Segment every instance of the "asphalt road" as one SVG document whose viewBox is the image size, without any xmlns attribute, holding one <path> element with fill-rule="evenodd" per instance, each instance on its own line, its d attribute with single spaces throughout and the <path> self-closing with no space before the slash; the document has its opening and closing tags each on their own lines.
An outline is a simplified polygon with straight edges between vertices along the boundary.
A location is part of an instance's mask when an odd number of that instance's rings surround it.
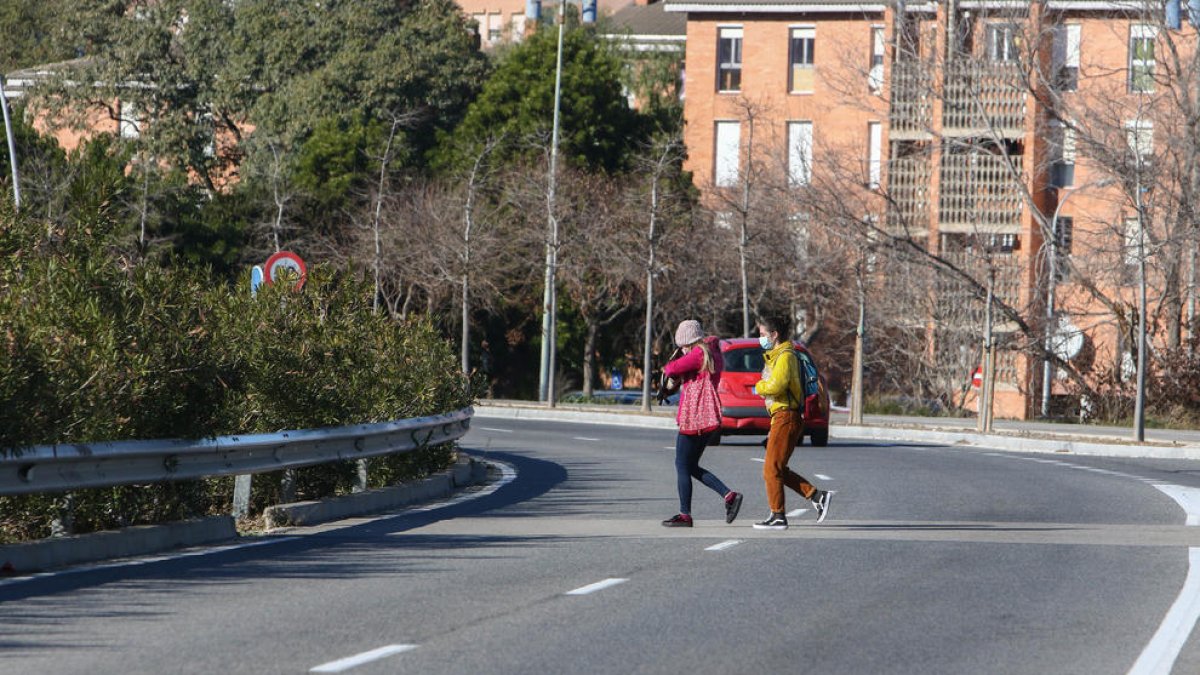
<svg viewBox="0 0 1200 675">
<path fill-rule="evenodd" d="M 836 493 L 829 519 L 817 526 L 811 510 L 793 516 L 787 532 L 758 532 L 749 525 L 767 512 L 761 480 L 763 450 L 755 437 L 734 438 L 708 452 L 703 463 L 747 496 L 739 521 L 727 526 L 720 497 L 696 485 L 693 530 L 665 529 L 658 522 L 676 512 L 671 431 L 476 417 L 464 449 L 510 468 L 496 482 L 451 504 L 266 537 L 252 546 L 79 570 L 0 584 L 0 673 L 808 673 L 1127 673 L 1200 672 L 1200 640 L 1188 637 L 1200 606 L 1199 550 L 1200 522 L 1200 462 L 1053 457 L 907 444 L 863 444 L 834 440 L 829 447 L 798 449 L 791 466 Z M 790 494 L 788 510 L 809 506 Z"/>
</svg>

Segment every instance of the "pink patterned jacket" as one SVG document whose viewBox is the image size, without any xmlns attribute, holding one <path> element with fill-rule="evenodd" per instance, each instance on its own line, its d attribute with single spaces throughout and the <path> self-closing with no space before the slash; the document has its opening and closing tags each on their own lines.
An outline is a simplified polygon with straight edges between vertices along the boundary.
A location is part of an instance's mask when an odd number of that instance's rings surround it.
<svg viewBox="0 0 1200 675">
<path fill-rule="evenodd" d="M 703 352 L 696 347 L 688 353 L 668 363 L 664 368 L 664 372 L 667 376 L 681 381 L 680 390 L 676 419 L 678 425 L 681 421 L 681 412 L 689 395 L 689 390 L 693 390 L 702 375 L 700 371 L 703 361 Z M 723 359 L 720 348 L 720 338 L 713 336 L 705 337 L 702 342 L 708 349 L 713 361 L 714 372 L 706 375 L 711 379 L 714 389 L 718 388 L 723 370 Z M 718 427 L 693 430 L 680 428 L 681 433 L 690 434 L 708 433 Z"/>
</svg>

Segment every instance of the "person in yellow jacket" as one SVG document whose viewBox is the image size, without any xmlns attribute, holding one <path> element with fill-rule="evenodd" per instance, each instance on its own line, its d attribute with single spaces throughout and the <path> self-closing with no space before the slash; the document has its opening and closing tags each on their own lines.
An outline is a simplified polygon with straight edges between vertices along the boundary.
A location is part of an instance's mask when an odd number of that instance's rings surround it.
<svg viewBox="0 0 1200 675">
<path fill-rule="evenodd" d="M 791 342 L 785 339 L 791 332 L 790 321 L 783 317 L 769 317 L 758 320 L 760 346 L 766 351 L 763 378 L 755 386 L 754 391 L 765 398 L 771 420 L 766 446 L 764 477 L 768 502 L 771 512 L 766 519 L 753 525 L 755 529 L 786 530 L 788 526 L 785 510 L 785 486 L 811 501 L 817 516 L 817 522 L 822 522 L 828 514 L 831 492 L 817 488 L 804 477 L 790 470 L 788 462 L 803 432 L 803 417 L 804 397 L 799 363 Z"/>
</svg>

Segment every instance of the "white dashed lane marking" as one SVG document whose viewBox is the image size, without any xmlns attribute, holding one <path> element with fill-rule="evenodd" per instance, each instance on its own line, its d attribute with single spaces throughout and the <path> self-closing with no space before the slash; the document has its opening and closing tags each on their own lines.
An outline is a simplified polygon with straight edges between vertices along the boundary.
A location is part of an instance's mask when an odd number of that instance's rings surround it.
<svg viewBox="0 0 1200 675">
<path fill-rule="evenodd" d="M 710 546 L 705 549 L 707 551 L 721 551 L 737 545 L 741 543 L 741 540 L 729 540 Z"/>
<path fill-rule="evenodd" d="M 761 463 L 765 463 L 765 458 L 751 458 L 751 460 L 757 462 Z"/>
<path fill-rule="evenodd" d="M 791 511 L 786 514 L 787 517 L 797 517 L 805 513 L 809 510 L 805 508 L 798 508 L 800 509 L 795 509 Z"/>
<path fill-rule="evenodd" d="M 395 644 L 372 650 L 317 666 L 308 671 L 314 673 L 339 673 L 364 664 L 398 654 L 416 649 L 417 645 L 405 644 Z"/>
<path fill-rule="evenodd" d="M 509 429 L 505 429 L 486 427 L 478 427 L 478 429 L 482 431 L 486 431 L 504 433 L 513 433 L 513 431 Z"/>
<path fill-rule="evenodd" d="M 598 438 L 584 437 L 574 437 L 573 440 L 586 441 L 590 441 L 594 442 L 602 440 Z"/>
<path fill-rule="evenodd" d="M 566 592 L 566 595 L 586 595 L 629 581 L 625 578 L 610 578 Z"/>
<path fill-rule="evenodd" d="M 832 480 L 832 478 L 826 475 L 817 473 L 819 474 L 815 474 L 815 477 L 820 480 L 828 481 Z"/>
</svg>

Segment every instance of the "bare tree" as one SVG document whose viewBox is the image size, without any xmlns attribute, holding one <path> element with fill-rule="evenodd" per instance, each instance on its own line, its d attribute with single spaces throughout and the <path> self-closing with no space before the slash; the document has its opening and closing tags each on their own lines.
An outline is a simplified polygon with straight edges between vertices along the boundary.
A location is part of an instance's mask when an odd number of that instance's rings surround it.
<svg viewBox="0 0 1200 675">
<path fill-rule="evenodd" d="M 648 190 L 638 190 L 633 193 L 639 202 L 644 199 L 648 206 L 644 264 L 645 276 L 645 314 L 644 318 L 642 368 L 644 376 L 642 386 L 642 412 L 649 412 L 651 405 L 651 384 L 653 341 L 653 331 L 655 312 L 655 279 L 660 273 L 660 244 L 665 226 L 669 225 L 678 209 L 670 208 L 677 202 L 676 191 L 671 189 L 673 179 L 678 179 L 681 163 L 684 157 L 684 149 L 681 137 L 677 134 L 657 138 L 638 159 L 638 175 L 649 186 Z"/>
</svg>

